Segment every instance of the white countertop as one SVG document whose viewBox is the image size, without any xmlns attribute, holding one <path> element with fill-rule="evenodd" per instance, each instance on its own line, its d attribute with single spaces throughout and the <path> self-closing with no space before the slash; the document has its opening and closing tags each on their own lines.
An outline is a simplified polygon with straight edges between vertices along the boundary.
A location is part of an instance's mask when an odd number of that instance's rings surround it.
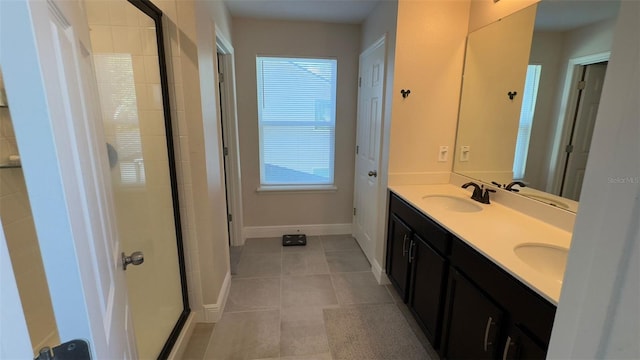
<svg viewBox="0 0 640 360">
<path fill-rule="evenodd" d="M 437 185 L 400 185 L 388 186 L 391 191 L 421 211 L 457 237 L 462 240 L 516 278 L 556 306 L 559 299 L 562 283 L 542 273 L 520 260 L 513 250 L 518 245 L 528 243 L 541 243 L 565 248 L 569 248 L 572 234 L 569 232 L 492 201 L 489 205 L 473 202 L 482 207 L 482 211 L 466 213 L 450 211 L 438 206 L 429 205 L 422 198 L 427 195 L 450 195 L 466 198 L 470 198 L 472 187 L 466 190 L 450 184 L 441 184 Z"/>
</svg>

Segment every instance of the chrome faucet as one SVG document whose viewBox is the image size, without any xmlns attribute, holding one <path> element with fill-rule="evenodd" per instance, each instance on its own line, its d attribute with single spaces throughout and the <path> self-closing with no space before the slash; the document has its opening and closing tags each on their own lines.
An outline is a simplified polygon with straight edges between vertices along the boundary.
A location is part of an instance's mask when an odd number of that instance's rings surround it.
<svg viewBox="0 0 640 360">
<path fill-rule="evenodd" d="M 466 189 L 470 186 L 474 186 L 474 190 L 471 199 L 479 202 L 485 204 L 490 204 L 490 197 L 489 192 L 496 192 L 495 190 L 487 188 L 488 189 L 484 189 L 484 186 L 481 186 L 473 182 L 469 182 L 462 185 L 462 188 Z"/>
<path fill-rule="evenodd" d="M 514 181 L 505 186 L 505 190 L 515 192 L 519 192 L 519 190 L 517 189 L 513 189 L 513 186 L 517 185 L 522 188 L 526 187 L 526 184 L 520 181 Z"/>
</svg>

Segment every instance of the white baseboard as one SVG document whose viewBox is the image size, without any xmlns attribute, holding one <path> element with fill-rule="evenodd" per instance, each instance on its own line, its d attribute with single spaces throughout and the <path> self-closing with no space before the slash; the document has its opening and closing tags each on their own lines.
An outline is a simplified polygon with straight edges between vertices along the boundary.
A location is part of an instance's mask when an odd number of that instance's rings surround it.
<svg viewBox="0 0 640 360">
<path fill-rule="evenodd" d="M 195 320 L 196 314 L 192 312 L 188 317 L 179 336 L 178 337 L 167 359 L 172 360 L 182 359 L 182 358 L 192 334 L 195 326 L 197 322 Z"/>
<path fill-rule="evenodd" d="M 320 224 L 298 225 L 265 226 L 256 226 L 244 227 L 243 230 L 242 243 L 244 244 L 245 240 L 249 238 L 276 237 L 281 237 L 282 235 L 289 234 L 303 233 L 307 235 L 315 236 L 320 235 L 329 235 L 352 234 L 352 223 L 346 224 Z"/>
<path fill-rule="evenodd" d="M 207 304 L 203 305 L 204 315 L 204 322 L 211 323 L 215 323 L 219 321 L 221 317 L 225 307 L 229 292 L 231 284 L 231 276 L 230 272 L 227 272 L 221 289 L 216 304 Z"/>
<path fill-rule="evenodd" d="M 372 271 L 379 285 L 385 285 L 390 284 L 390 282 L 385 272 L 375 258 L 374 260 L 373 258 L 372 267 Z"/>
</svg>

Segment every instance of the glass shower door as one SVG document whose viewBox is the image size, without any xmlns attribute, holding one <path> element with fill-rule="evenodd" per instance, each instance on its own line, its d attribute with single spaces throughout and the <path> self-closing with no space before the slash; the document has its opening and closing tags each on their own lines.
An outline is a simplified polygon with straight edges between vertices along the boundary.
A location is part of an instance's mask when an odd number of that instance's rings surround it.
<svg viewBox="0 0 640 360">
<path fill-rule="evenodd" d="M 160 15 L 152 17 L 155 7 L 146 1 L 134 1 L 136 6 L 125 0 L 87 1 L 94 62 L 110 164 L 118 229 L 126 256 L 138 250 L 144 254 L 144 262 L 138 266 L 127 266 L 126 273 L 129 302 L 132 311 L 139 359 L 166 357 L 173 341 L 168 340 L 178 332 L 188 313 L 185 284 L 183 280 L 184 270 L 177 199 L 177 189 L 169 118 L 166 76 L 161 76 L 160 67 L 164 54 L 159 40 Z"/>
</svg>

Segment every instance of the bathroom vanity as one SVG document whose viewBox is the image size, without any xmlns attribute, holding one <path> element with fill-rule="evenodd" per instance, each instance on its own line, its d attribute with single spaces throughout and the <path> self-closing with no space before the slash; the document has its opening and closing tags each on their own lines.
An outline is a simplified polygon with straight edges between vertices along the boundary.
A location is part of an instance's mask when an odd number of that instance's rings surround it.
<svg viewBox="0 0 640 360">
<path fill-rule="evenodd" d="M 390 280 L 408 306 L 430 342 L 443 358 L 500 358 L 505 359 L 544 358 L 550 337 L 563 274 L 570 233 L 496 203 L 485 205 L 468 199 L 471 193 L 449 184 L 390 186 L 386 270 Z M 565 258 L 554 259 L 554 253 L 564 251 Z"/>
</svg>

